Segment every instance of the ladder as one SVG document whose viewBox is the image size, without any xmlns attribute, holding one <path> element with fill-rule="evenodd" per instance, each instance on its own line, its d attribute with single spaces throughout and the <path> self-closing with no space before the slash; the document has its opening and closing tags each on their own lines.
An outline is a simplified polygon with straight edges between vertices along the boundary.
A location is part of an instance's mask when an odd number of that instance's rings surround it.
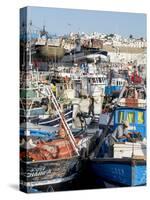
<svg viewBox="0 0 150 200">
<path fill-rule="evenodd" d="M 69 138 L 74 149 L 78 156 L 79 156 L 79 149 L 77 143 L 76 145 L 76 141 L 69 126 L 66 121 L 63 113 L 60 107 L 54 94 L 53 93 L 52 89 L 50 88 L 52 87 L 46 87 L 45 89 L 47 93 L 48 96 L 52 98 L 52 101 L 57 112 L 60 118 L 64 128 Z"/>
</svg>

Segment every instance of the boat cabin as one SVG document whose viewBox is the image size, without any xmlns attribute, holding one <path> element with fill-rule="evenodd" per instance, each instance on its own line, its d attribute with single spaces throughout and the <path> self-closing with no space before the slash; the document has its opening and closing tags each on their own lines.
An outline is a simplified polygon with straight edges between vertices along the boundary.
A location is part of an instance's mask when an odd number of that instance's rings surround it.
<svg viewBox="0 0 150 200">
<path fill-rule="evenodd" d="M 87 74 L 89 75 L 82 76 L 82 82 L 81 80 L 82 85 L 82 89 L 84 92 L 85 93 L 89 95 L 96 96 L 104 95 L 105 89 L 106 84 L 107 80 L 105 75 Z"/>
<path fill-rule="evenodd" d="M 146 109 L 142 108 L 138 108 L 124 107 L 118 107 L 115 112 L 114 117 L 114 128 L 116 128 L 120 123 L 121 125 L 122 121 L 127 120 L 129 122 L 129 126 L 128 131 L 131 132 L 139 132 L 141 134 L 142 138 L 145 138 L 146 136 Z"/>
<path fill-rule="evenodd" d="M 119 107 L 118 107 L 115 111 L 113 117 L 113 127 L 111 123 L 109 126 L 111 128 L 111 132 L 109 132 L 110 134 L 105 139 L 99 151 L 98 157 L 110 158 L 121 158 L 126 157 L 130 158 L 133 156 L 140 156 L 142 159 L 146 154 L 146 146 L 145 142 L 146 136 L 146 109 L 142 108 Z M 113 137 L 111 137 L 114 130 L 120 125 L 124 122 L 122 121 L 127 121 L 129 122 L 128 133 L 131 133 L 131 137 L 128 141 L 128 139 L 123 139 L 119 140 Z M 113 146 L 112 143 L 111 138 L 113 139 Z"/>
<path fill-rule="evenodd" d="M 110 96 L 118 97 L 126 81 L 125 79 L 121 78 L 112 78 L 111 83 L 111 85 L 106 86 L 105 91 L 105 95 Z"/>
<path fill-rule="evenodd" d="M 124 92 L 123 96 L 120 100 L 118 104 L 120 106 L 133 107 L 137 108 L 138 107 L 146 108 L 146 92 L 143 86 L 139 87 L 133 87 L 129 86 L 131 87 L 126 87 L 125 91 Z"/>
</svg>

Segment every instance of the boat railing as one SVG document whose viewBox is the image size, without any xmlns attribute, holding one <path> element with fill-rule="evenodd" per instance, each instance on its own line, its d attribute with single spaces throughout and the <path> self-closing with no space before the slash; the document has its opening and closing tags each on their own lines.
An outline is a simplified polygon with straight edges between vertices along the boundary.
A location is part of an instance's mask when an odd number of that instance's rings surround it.
<svg viewBox="0 0 150 200">
<path fill-rule="evenodd" d="M 119 106 L 123 106 L 134 107 L 145 108 L 146 106 L 146 99 L 142 99 L 128 98 L 122 98 L 118 104 Z"/>
</svg>

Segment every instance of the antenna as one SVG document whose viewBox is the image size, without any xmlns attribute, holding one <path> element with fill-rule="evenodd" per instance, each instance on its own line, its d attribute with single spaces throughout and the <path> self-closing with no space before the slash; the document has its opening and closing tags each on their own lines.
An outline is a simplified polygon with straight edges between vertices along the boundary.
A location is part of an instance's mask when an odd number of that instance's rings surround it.
<svg viewBox="0 0 150 200">
<path fill-rule="evenodd" d="M 32 59 L 31 54 L 32 42 L 31 44 L 32 36 L 32 27 L 31 29 L 32 25 L 32 20 L 30 20 L 29 23 L 29 48 L 28 46 L 29 52 L 29 69 L 32 70 Z"/>
</svg>

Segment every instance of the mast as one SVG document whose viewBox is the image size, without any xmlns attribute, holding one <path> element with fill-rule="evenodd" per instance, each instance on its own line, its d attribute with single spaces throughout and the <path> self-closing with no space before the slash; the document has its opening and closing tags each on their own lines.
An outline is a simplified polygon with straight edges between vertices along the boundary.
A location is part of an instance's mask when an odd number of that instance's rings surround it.
<svg viewBox="0 0 150 200">
<path fill-rule="evenodd" d="M 32 25 L 32 20 L 30 20 L 29 25 L 29 44 L 28 48 L 29 58 L 28 67 L 29 65 L 29 70 L 33 71 L 32 70 L 32 57 L 31 53 L 32 47 L 32 41 L 31 43 L 32 39 L 32 27 L 31 29 Z"/>
<path fill-rule="evenodd" d="M 106 138 L 107 135 L 109 130 L 109 126 L 111 122 L 115 111 L 117 106 L 118 106 L 118 104 L 122 97 L 125 91 L 127 85 L 125 84 L 127 83 L 125 83 L 123 88 L 116 103 L 115 104 L 112 112 L 108 122 L 107 125 L 106 129 L 104 130 L 100 138 L 100 140 L 95 150 L 94 154 L 95 155 L 91 155 L 91 159 L 93 156 L 96 157 L 97 156 L 101 147 L 103 143 L 105 138 Z"/>
<path fill-rule="evenodd" d="M 46 87 L 45 90 L 46 88 L 46 92 L 48 96 L 49 97 L 51 98 L 54 106 L 60 118 L 64 128 L 69 138 L 74 149 L 78 156 L 79 156 L 79 149 L 77 143 L 76 145 L 76 141 L 69 126 L 68 125 L 63 114 L 63 112 L 62 112 L 60 107 L 55 96 L 54 95 L 52 90 L 51 87 Z"/>
</svg>

